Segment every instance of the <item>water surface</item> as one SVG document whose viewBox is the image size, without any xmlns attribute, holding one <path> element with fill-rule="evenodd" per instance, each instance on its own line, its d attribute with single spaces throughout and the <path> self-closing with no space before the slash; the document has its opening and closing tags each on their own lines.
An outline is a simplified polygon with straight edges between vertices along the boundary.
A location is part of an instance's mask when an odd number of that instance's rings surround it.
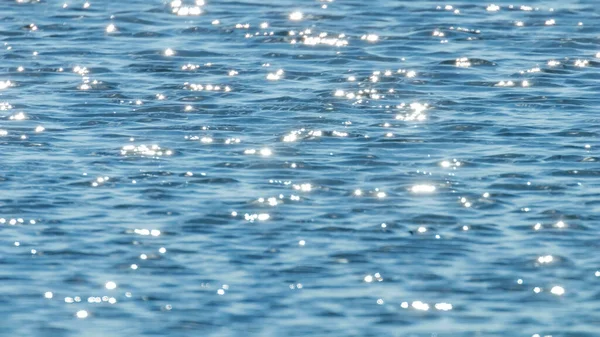
<svg viewBox="0 0 600 337">
<path fill-rule="evenodd" d="M 598 151 L 600 88 L 600 14 L 596 0 L 515 2 L 342 0 L 328 1 L 102 1 L 6 0 L 0 4 L 0 276 L 0 336 L 460 336 L 596 336 L 600 313 L 600 172 Z"/>
</svg>

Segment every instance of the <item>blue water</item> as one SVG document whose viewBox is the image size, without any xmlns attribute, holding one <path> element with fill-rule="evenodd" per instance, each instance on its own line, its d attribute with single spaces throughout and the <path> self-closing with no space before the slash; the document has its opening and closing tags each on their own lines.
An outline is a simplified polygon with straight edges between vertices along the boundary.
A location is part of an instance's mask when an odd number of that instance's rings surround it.
<svg viewBox="0 0 600 337">
<path fill-rule="evenodd" d="M 449 336 L 599 336 L 600 319 L 600 167 L 598 163 L 600 86 L 600 4 L 596 0 L 511 2 L 343 0 L 325 1 L 155 1 L 5 0 L 0 7 L 0 336 Z"/>
</svg>

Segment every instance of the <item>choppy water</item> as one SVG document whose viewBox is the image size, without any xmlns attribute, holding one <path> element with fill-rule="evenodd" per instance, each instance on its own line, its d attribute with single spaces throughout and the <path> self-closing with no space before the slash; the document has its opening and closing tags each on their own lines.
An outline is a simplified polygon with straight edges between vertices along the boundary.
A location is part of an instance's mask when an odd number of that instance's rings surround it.
<svg viewBox="0 0 600 337">
<path fill-rule="evenodd" d="M 597 336 L 600 323 L 600 172 L 598 152 L 600 88 L 600 13 L 597 0 L 507 2 L 441 1 L 209 1 L 205 4 L 191 1 L 7 1 L 0 2 L 0 266 L 0 336 Z"/>
</svg>

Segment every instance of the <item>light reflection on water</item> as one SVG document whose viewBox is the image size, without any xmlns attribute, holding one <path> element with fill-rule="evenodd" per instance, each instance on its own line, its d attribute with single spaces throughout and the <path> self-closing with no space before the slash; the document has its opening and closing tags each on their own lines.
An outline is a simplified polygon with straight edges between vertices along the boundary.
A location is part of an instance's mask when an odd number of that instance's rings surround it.
<svg viewBox="0 0 600 337">
<path fill-rule="evenodd" d="M 255 1 L 58 1 L 13 0 L 0 3 L 3 72 L 0 77 L 0 252 L 3 284 L 0 331 L 14 336 L 212 336 L 283 335 L 364 336 L 387 335 L 426 336 L 595 336 L 600 258 L 595 253 L 599 209 L 598 156 L 598 4 L 590 0 L 568 4 L 552 0 L 527 3 L 460 1 L 456 3 L 331 0 L 266 3 Z"/>
</svg>

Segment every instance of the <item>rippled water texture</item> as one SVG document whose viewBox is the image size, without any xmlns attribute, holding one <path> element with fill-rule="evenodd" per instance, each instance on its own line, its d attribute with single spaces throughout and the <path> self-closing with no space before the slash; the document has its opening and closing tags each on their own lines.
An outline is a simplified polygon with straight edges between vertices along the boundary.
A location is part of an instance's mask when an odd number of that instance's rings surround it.
<svg viewBox="0 0 600 337">
<path fill-rule="evenodd" d="M 595 0 L 510 2 L 353 0 L 105 1 L 6 0 L 0 3 L 0 320 L 0 336 L 420 336 L 574 336 L 597 336 L 600 323 L 600 171 L 598 150 L 600 90 L 600 3 Z"/>
</svg>

